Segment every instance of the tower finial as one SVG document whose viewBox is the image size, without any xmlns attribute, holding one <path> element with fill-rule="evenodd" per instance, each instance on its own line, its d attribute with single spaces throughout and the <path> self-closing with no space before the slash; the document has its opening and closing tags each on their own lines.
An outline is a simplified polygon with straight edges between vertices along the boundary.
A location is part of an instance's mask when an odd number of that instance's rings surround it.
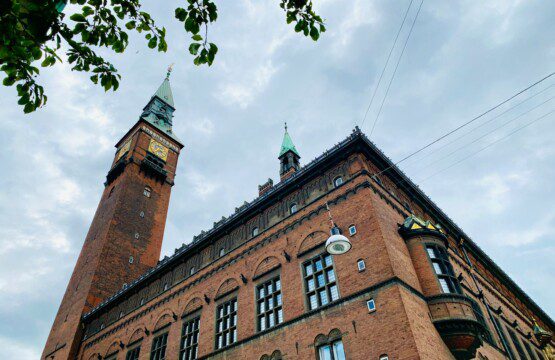
<svg viewBox="0 0 555 360">
<path fill-rule="evenodd" d="M 285 131 L 286 133 L 288 129 L 287 125 L 287 122 L 285 122 L 285 127 L 284 125 L 285 129 Z"/>
<path fill-rule="evenodd" d="M 166 79 L 170 80 L 169 79 L 170 75 L 173 69 L 173 67 L 174 63 L 173 63 L 169 65 L 167 69 L 167 72 Z"/>
</svg>

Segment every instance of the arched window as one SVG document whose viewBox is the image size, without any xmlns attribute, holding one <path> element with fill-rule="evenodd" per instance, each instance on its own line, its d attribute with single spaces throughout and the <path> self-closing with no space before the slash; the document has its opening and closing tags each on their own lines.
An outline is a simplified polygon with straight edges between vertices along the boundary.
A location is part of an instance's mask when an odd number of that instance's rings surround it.
<svg viewBox="0 0 555 360">
<path fill-rule="evenodd" d="M 326 336 L 322 335 L 318 335 L 315 341 L 315 345 L 317 349 L 317 360 L 344 360 L 347 358 L 344 349 L 341 337 L 341 333 L 338 329 L 334 329 Z"/>
<path fill-rule="evenodd" d="M 343 180 L 341 176 L 339 176 L 335 178 L 333 182 L 334 183 L 334 187 L 339 187 L 343 182 Z"/>
<path fill-rule="evenodd" d="M 254 227 L 252 230 L 252 236 L 254 237 L 258 235 L 259 233 L 259 229 L 258 227 Z"/>
<path fill-rule="evenodd" d="M 384 354 L 380 356 L 379 359 L 380 360 L 389 360 L 388 355 L 386 354 Z"/>
<path fill-rule="evenodd" d="M 219 251 L 219 257 L 221 257 L 225 255 L 225 248 L 221 248 Z"/>
<path fill-rule="evenodd" d="M 189 275 L 193 275 L 195 272 L 195 267 L 194 266 L 192 267 L 191 268 L 189 272 Z"/>
<path fill-rule="evenodd" d="M 164 283 L 163 291 L 167 291 L 169 288 L 169 284 L 168 283 Z"/>
<path fill-rule="evenodd" d="M 149 186 L 145 186 L 145 187 L 143 191 L 143 195 L 149 198 L 151 197 L 151 194 L 152 190 Z"/>
<path fill-rule="evenodd" d="M 297 204 L 296 203 L 292 203 L 294 204 L 291 204 L 290 209 L 290 214 L 293 214 L 297 212 L 298 210 Z"/>
</svg>

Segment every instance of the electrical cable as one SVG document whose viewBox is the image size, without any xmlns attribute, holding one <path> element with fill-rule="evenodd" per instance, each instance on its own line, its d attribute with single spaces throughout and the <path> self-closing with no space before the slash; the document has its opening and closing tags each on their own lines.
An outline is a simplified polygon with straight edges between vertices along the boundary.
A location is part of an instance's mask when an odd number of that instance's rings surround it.
<svg viewBox="0 0 555 360">
<path fill-rule="evenodd" d="M 369 136 L 370 139 L 375 129 L 376 124 L 381 113 L 386 99 L 388 95 L 390 88 L 395 76 L 402 57 L 404 53 L 415 24 L 421 9 L 424 0 L 422 0 L 420 4 L 408 34 L 401 52 L 388 85 L 385 94 L 383 98 L 378 112 L 375 119 L 371 130 Z"/>
<path fill-rule="evenodd" d="M 366 119 L 378 89 L 388 64 L 393 51 L 395 47 L 400 34 L 402 29 L 404 25 L 408 14 L 414 0 L 411 0 L 407 8 L 405 13 L 401 24 L 396 35 L 392 46 L 390 50 L 383 68 L 378 80 L 378 82 L 375 87 L 369 104 L 364 115 L 363 119 L 361 123 L 361 127 L 362 127 Z"/>
<path fill-rule="evenodd" d="M 552 97 L 537 105 L 526 111 L 511 119 L 499 126 L 485 133 L 479 137 L 464 145 L 454 150 L 448 154 L 427 164 L 422 166 L 420 169 L 412 174 L 415 175 L 422 171 L 427 169 L 431 166 L 451 156 L 459 151 L 464 149 L 489 135 L 503 127 L 518 119 L 534 110 L 552 100 L 555 98 L 555 96 Z"/>
<path fill-rule="evenodd" d="M 490 119 L 470 130 L 466 133 L 443 145 L 439 147 L 434 149 L 430 152 L 425 155 L 427 157 L 441 150 L 473 132 L 478 129 L 495 120 L 528 101 L 532 99 L 550 89 L 555 86 L 553 83 L 547 87 L 531 96 L 518 103 L 506 110 Z M 414 162 L 408 162 L 411 164 Z"/>
<path fill-rule="evenodd" d="M 555 74 L 555 72 L 553 72 L 523 89 L 489 109 L 477 116 L 454 129 L 448 132 L 424 146 L 415 151 L 393 164 L 382 170 L 377 173 L 374 173 L 373 176 L 379 175 L 394 167 L 426 149 L 445 138 L 470 124 L 479 119 L 498 108 L 530 89 L 546 80 Z"/>
<path fill-rule="evenodd" d="M 500 142 L 501 141 L 506 139 L 517 132 L 529 126 L 551 114 L 555 111 L 555 109 L 549 112 L 522 126 L 518 128 L 504 136 L 475 152 L 463 158 L 449 166 L 440 170 L 425 178 L 417 182 L 421 183 L 440 173 L 449 169 L 474 156 L 483 151 Z"/>
</svg>

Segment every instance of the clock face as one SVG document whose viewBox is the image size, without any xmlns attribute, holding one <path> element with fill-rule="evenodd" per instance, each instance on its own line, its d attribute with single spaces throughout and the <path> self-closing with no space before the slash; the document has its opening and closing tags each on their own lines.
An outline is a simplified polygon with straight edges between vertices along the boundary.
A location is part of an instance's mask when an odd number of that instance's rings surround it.
<svg viewBox="0 0 555 360">
<path fill-rule="evenodd" d="M 152 153 L 164 161 L 168 160 L 167 159 L 169 149 L 163 145 L 151 138 L 149 146 L 148 151 Z"/>
<path fill-rule="evenodd" d="M 130 147 L 131 140 L 129 140 L 120 148 L 118 152 L 116 161 L 118 160 L 125 154 L 129 151 Z"/>
</svg>

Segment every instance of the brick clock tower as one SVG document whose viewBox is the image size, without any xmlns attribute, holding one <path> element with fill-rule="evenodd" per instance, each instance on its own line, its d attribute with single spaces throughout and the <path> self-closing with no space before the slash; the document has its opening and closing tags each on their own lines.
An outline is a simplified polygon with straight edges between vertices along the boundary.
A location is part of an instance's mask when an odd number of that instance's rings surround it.
<svg viewBox="0 0 555 360">
<path fill-rule="evenodd" d="M 159 259 L 169 202 L 179 154 L 183 146 L 172 130 L 172 119 L 175 109 L 169 81 L 170 68 L 167 77 L 145 107 L 138 121 L 116 145 L 117 150 L 105 183 L 105 188 L 47 340 L 41 359 L 75 359 L 82 336 L 81 316 L 90 310 L 156 265 Z"/>
</svg>

